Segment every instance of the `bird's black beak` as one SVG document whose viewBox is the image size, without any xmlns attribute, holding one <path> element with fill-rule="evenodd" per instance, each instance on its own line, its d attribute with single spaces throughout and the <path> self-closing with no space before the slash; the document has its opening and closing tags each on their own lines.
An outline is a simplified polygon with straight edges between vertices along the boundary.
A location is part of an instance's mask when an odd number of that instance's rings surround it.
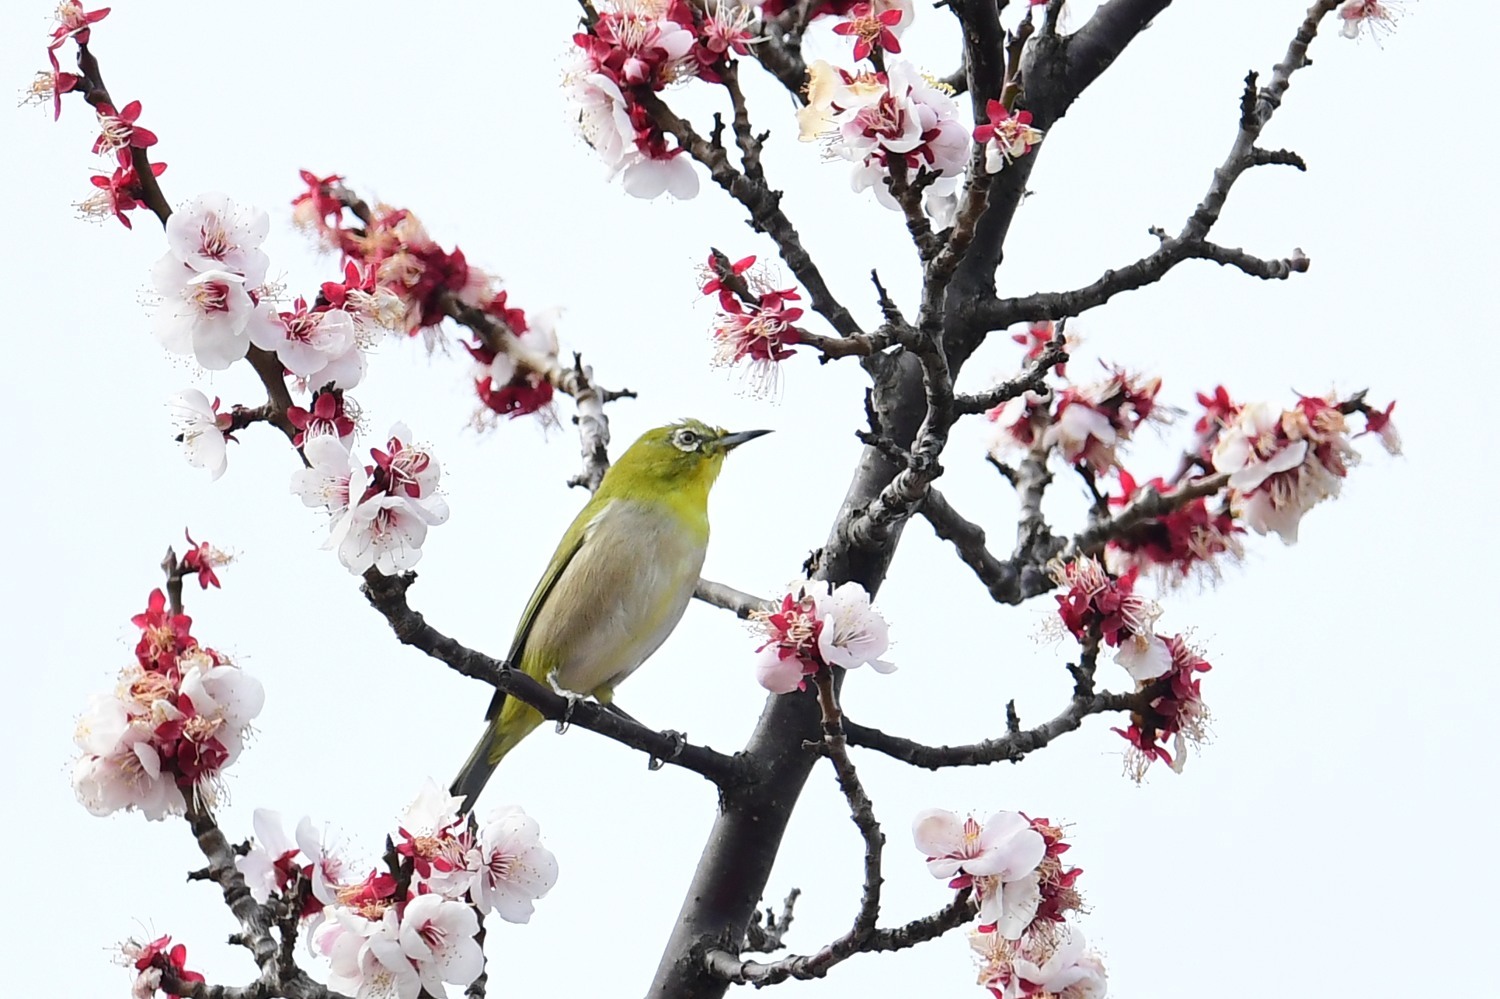
<svg viewBox="0 0 1500 999">
<path fill-rule="evenodd" d="M 730 433 L 719 438 L 718 444 L 726 453 L 742 444 L 770 433 L 770 430 L 753 430 Z"/>
</svg>

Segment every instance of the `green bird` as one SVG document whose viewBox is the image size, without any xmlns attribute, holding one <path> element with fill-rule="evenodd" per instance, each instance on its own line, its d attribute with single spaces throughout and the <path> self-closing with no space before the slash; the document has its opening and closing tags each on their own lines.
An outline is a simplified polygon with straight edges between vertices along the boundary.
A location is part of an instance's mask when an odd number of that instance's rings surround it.
<svg viewBox="0 0 1500 999">
<path fill-rule="evenodd" d="M 664 641 L 682 617 L 699 579 L 709 536 L 708 497 L 728 452 L 770 431 L 729 432 L 691 418 L 644 433 L 605 474 L 597 492 L 570 524 L 522 614 L 506 662 L 552 687 L 610 704 L 615 686 L 639 667 Z M 531 707 L 498 691 L 487 710 L 488 728 L 452 785 L 451 794 L 465 798 L 465 810 L 471 807 L 502 758 L 543 721 L 542 715 Z"/>
</svg>

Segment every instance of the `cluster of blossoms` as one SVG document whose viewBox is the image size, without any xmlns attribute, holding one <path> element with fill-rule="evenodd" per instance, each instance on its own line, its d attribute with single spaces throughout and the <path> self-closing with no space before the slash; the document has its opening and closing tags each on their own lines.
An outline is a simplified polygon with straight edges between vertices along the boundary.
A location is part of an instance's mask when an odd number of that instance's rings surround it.
<svg viewBox="0 0 1500 999">
<path fill-rule="evenodd" d="M 80 802 L 93 814 L 106 815 L 122 809 L 136 809 L 153 821 L 184 812 L 188 798 L 212 799 L 220 772 L 238 758 L 249 726 L 264 705 L 263 687 L 217 651 L 200 645 L 191 632 L 191 618 L 172 611 L 162 590 L 154 590 L 145 611 L 131 619 L 141 632 L 133 663 L 122 672 L 113 693 L 94 696 L 77 726 L 74 739 L 82 754 L 73 767 L 72 782 Z M 195 570 L 201 575 L 224 560 L 209 546 L 195 546 Z"/>
<path fill-rule="evenodd" d="M 1239 535 L 1245 533 L 1226 506 L 1210 510 L 1209 497 L 1199 497 L 1175 504 L 1170 511 L 1158 517 L 1144 520 L 1113 536 L 1106 550 L 1106 565 L 1117 575 L 1156 569 L 1159 581 L 1167 585 L 1179 584 L 1200 570 L 1214 576 L 1218 573 L 1220 559 L 1238 560 L 1244 554 Z M 1148 490 L 1164 495 L 1171 493 L 1171 487 L 1159 477 L 1140 484 L 1123 468 L 1118 473 L 1122 494 L 1108 498 L 1111 506 L 1126 507 Z"/>
<path fill-rule="evenodd" d="M 97 116 L 99 131 L 91 150 L 112 162 L 112 172 L 90 177 L 96 193 L 78 204 L 79 213 L 88 218 L 102 218 L 112 215 L 128 228 L 134 227 L 127 213 L 145 205 L 146 194 L 135 158 L 135 152 L 147 150 L 158 143 L 157 135 L 138 124 L 143 109 L 140 101 L 131 101 L 119 109 L 108 103 L 90 98 Z M 108 7 L 86 12 L 75 0 L 67 0 L 59 5 L 55 13 L 56 24 L 48 41 L 47 53 L 50 69 L 38 72 L 26 94 L 25 103 L 51 104 L 55 120 L 60 119 L 62 94 L 81 90 L 86 81 L 81 75 L 62 71 L 57 52 L 70 40 L 81 48 L 88 44 L 93 26 L 111 13 Z M 163 174 L 167 164 L 151 162 L 142 151 L 141 161 L 153 178 Z"/>
<path fill-rule="evenodd" d="M 954 190 L 967 163 L 970 147 L 969 129 L 961 122 L 959 108 L 945 87 L 923 76 L 910 62 L 893 62 L 886 72 L 853 73 L 820 60 L 810 65 L 806 106 L 798 111 L 801 141 L 824 141 L 828 157 L 855 163 L 851 181 L 854 191 L 872 190 L 880 204 L 898 211 L 902 207 L 890 188 L 891 164 L 899 164 L 909 183 L 923 173 L 937 177 L 924 191 L 924 208 L 938 226 L 951 225 L 955 204 Z"/>
<path fill-rule="evenodd" d="M 1154 624 L 1161 613 L 1160 606 L 1134 593 L 1137 575 L 1133 569 L 1118 577 L 1110 574 L 1099 561 L 1088 555 L 1065 562 L 1055 562 L 1050 568 L 1051 575 L 1061 592 L 1055 595 L 1060 620 L 1068 632 L 1082 645 L 1090 644 L 1096 633 L 1105 646 L 1117 649 L 1115 659 L 1136 681 L 1147 681 L 1160 676 L 1170 668 L 1170 656 L 1165 642 L 1154 634 Z"/>
<path fill-rule="evenodd" d="M 1265 403 L 1250 403 L 1238 408 L 1220 432 L 1210 455 L 1215 471 L 1229 474 L 1230 500 L 1246 524 L 1260 534 L 1277 533 L 1287 545 L 1296 542 L 1301 518 L 1318 502 L 1338 495 L 1349 468 L 1359 457 L 1349 442 L 1345 417 L 1336 398 L 1302 396 L 1294 407 L 1283 412 Z M 1387 446 L 1398 448 L 1388 412 L 1377 415 L 1378 430 Z"/>
<path fill-rule="evenodd" d="M 1084 386 L 1068 386 L 1050 396 L 1027 392 L 998 406 L 987 414 L 999 430 L 993 449 L 998 455 L 1039 446 L 1057 450 L 1068 463 L 1085 466 L 1096 475 L 1106 475 L 1119 467 L 1118 451 L 1145 422 L 1164 419 L 1165 411 L 1155 403 L 1161 386 L 1160 379 L 1139 377 L 1114 366 L 1105 379 Z"/>
<path fill-rule="evenodd" d="M 981 957 L 980 984 L 990 989 L 998 999 L 1019 999 L 1024 996 L 1053 995 L 1067 999 L 1091 999 L 1104 995 L 1105 973 L 1097 956 L 1087 952 L 1081 933 L 1066 921 L 1069 914 L 1082 910 L 1083 901 L 1075 886 L 1082 869 L 1064 866 L 1060 858 L 1071 846 L 1064 841 L 1062 828 L 1043 818 L 1032 819 L 1019 812 L 996 812 L 983 823 L 940 809 L 927 809 L 913 819 L 913 842 L 926 857 L 929 872 L 955 889 L 971 888 L 978 905 L 978 925 L 971 935 L 971 943 Z"/>
<path fill-rule="evenodd" d="M 560 347 L 557 334 L 558 310 L 545 310 L 528 318 L 524 311 L 509 305 L 507 293 L 501 290 L 485 304 L 484 310 L 506 326 L 516 336 L 510 352 L 498 352 L 483 343 L 464 343 L 474 363 L 473 377 L 482 408 L 476 424 L 485 425 L 490 414 L 513 418 L 537 412 L 545 422 L 552 418 L 553 385 L 541 371 L 555 366 Z M 530 356 L 532 363 L 527 366 L 517 364 L 518 355 Z"/>
<path fill-rule="evenodd" d="M 878 672 L 889 673 L 897 667 L 879 658 L 889 648 L 888 622 L 871 606 L 869 594 L 857 583 L 849 582 L 832 589 L 827 582 L 800 580 L 794 583 L 775 611 L 756 611 L 751 619 L 766 640 L 759 647 L 756 668 L 758 682 L 774 693 L 786 693 L 806 687 L 806 679 L 825 667 L 856 668 L 867 663 Z"/>
<path fill-rule="evenodd" d="M 371 464 L 364 464 L 334 432 L 322 432 L 302 444 L 309 466 L 292 473 L 291 489 L 310 508 L 322 507 L 329 515 L 329 537 L 324 547 L 336 549 L 341 562 L 355 575 L 372 568 L 389 576 L 406 571 L 418 562 L 428 527 L 446 522 L 449 510 L 439 491 L 440 464 L 427 449 L 414 445 L 410 431 L 401 423 L 391 428 L 384 448 L 370 448 Z"/>
<path fill-rule="evenodd" d="M 805 311 L 792 303 L 801 298 L 795 288 L 779 288 L 764 269 L 755 267 L 756 256 L 748 256 L 729 265 L 721 275 L 717 255 L 711 254 L 705 269 L 705 278 L 701 290 L 705 296 L 716 296 L 719 310 L 710 329 L 714 344 L 713 364 L 726 367 L 745 362 L 750 373 L 750 382 L 756 392 L 766 391 L 776 383 L 779 362 L 791 357 L 804 332 L 796 324 Z"/>
<path fill-rule="evenodd" d="M 1378 40 L 1380 36 L 1394 31 L 1402 5 L 1398 0 L 1345 0 L 1336 10 L 1336 17 L 1342 22 L 1341 33 L 1345 38 L 1356 39 L 1365 31 Z"/>
<path fill-rule="evenodd" d="M 1132 713 L 1129 726 L 1125 729 L 1111 728 L 1131 745 L 1125 759 L 1126 774 L 1139 783 L 1151 762 L 1158 760 L 1167 764 L 1174 772 L 1181 773 L 1190 747 L 1199 746 L 1207 740 L 1208 709 L 1202 702 L 1199 673 L 1210 671 L 1211 666 L 1180 634 L 1163 640 L 1170 656 L 1170 663 L 1166 672 L 1153 680 L 1137 680 L 1137 690 L 1158 689 L 1162 691 L 1144 710 Z"/>
<path fill-rule="evenodd" d="M 270 261 L 260 247 L 269 232 L 269 216 L 262 210 L 240 205 L 222 194 L 204 194 L 174 213 L 164 226 L 168 250 L 151 269 L 152 284 L 163 300 L 153 319 L 153 331 L 163 347 L 172 353 L 191 356 L 204 368 L 221 371 L 245 356 L 251 343 L 270 343 L 278 318 L 262 291 Z"/>
<path fill-rule="evenodd" d="M 466 987 L 484 971 L 484 957 L 476 939 L 480 917 L 494 910 L 504 921 L 524 923 L 532 916 L 534 900 L 545 896 L 558 878 L 555 857 L 540 844 L 538 824 L 515 805 L 496 809 L 481 827 L 466 822 L 458 810 L 462 803 L 429 780 L 401 818 L 392 871 L 371 870 L 363 874 L 327 844 L 312 821 L 304 817 L 289 838 L 278 813 L 260 808 L 254 814 L 255 845 L 235 863 L 253 897 L 263 904 L 276 894 L 291 901 L 308 926 L 312 947 L 330 963 L 329 987 L 349 996 L 415 999 L 421 991 L 437 999 L 447 996 L 445 983 Z"/>
<path fill-rule="evenodd" d="M 371 213 L 371 221 L 356 229 L 344 226 L 344 203 L 337 193 L 343 177 L 301 172 L 307 189 L 293 201 L 294 220 L 303 228 L 315 233 L 322 244 L 344 256 L 345 281 L 325 284 L 319 301 L 350 312 L 357 320 L 408 335 L 422 334 L 430 346 L 436 343 L 437 327 L 454 306 L 476 310 L 509 333 L 503 352 L 483 340 L 463 343 L 475 363 L 474 384 L 481 406 L 479 424 L 492 414 L 514 417 L 540 412 L 549 417 L 554 388 L 545 373 L 556 369 L 559 350 L 554 311 L 528 316 L 513 305 L 496 277 L 469 263 L 460 247 L 447 251 L 434 241 L 418 218 L 408 210 L 378 204 Z"/>
<path fill-rule="evenodd" d="M 1086 556 L 1051 566 L 1052 577 L 1062 591 L 1055 596 L 1062 625 L 1083 645 L 1097 634 L 1106 646 L 1117 648 L 1115 659 L 1130 674 L 1138 692 L 1150 690 L 1157 693 L 1144 710 L 1132 714 L 1129 729 L 1112 729 L 1131 745 L 1126 755 L 1126 773 L 1140 781 L 1151 761 L 1160 760 L 1181 773 L 1189 746 L 1206 742 L 1208 711 L 1202 700 L 1198 674 L 1212 668 L 1181 636 L 1161 637 L 1153 630 L 1161 608 L 1134 593 L 1138 570 L 1132 568 L 1118 576 L 1111 575 L 1096 559 Z"/>
<path fill-rule="evenodd" d="M 579 134 L 604 159 L 611 177 L 619 175 L 628 194 L 648 200 L 667 192 L 682 200 L 698 194 L 699 179 L 683 147 L 668 144 L 666 135 L 637 96 L 638 91 L 658 92 L 676 82 L 697 76 L 715 82 L 730 55 L 746 55 L 753 36 L 749 28 L 752 12 L 748 6 L 728 0 L 720 0 L 699 17 L 685 0 L 616 0 L 601 5 L 591 29 L 575 34 L 576 58 L 565 74 L 564 85 L 576 109 Z"/>
</svg>

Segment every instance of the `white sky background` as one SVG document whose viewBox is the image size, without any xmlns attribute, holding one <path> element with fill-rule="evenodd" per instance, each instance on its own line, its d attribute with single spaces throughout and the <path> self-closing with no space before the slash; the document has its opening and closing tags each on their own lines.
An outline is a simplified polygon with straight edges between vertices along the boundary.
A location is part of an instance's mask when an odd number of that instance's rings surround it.
<svg viewBox="0 0 1500 999">
<path fill-rule="evenodd" d="M 1193 630 L 1215 668 L 1203 682 L 1217 738 L 1179 777 L 1161 767 L 1139 788 L 1120 775 L 1120 741 L 1101 717 L 1021 765 L 921 773 L 861 751 L 856 757 L 888 836 L 883 923 L 935 911 L 951 896 L 909 844 L 909 819 L 920 808 L 1019 809 L 1068 821 L 1090 911 L 1080 924 L 1107 957 L 1113 996 L 1169 998 L 1465 992 L 1493 925 L 1495 652 L 1478 632 L 1493 611 L 1492 469 L 1483 449 L 1495 366 L 1493 143 L 1485 119 L 1497 15 L 1492 4 L 1419 2 L 1381 47 L 1320 36 L 1263 142 L 1302 152 L 1312 170 L 1257 169 L 1239 181 L 1215 238 L 1270 257 L 1305 248 L 1312 271 L 1276 284 L 1195 262 L 1076 321 L 1088 340 L 1071 370 L 1085 375 L 1098 355 L 1161 374 L 1167 403 L 1223 380 L 1238 400 L 1367 387 L 1396 407 L 1409 457 L 1391 460 L 1368 438 L 1342 498 L 1309 514 L 1298 547 L 1252 537 L 1248 562 L 1212 591 L 1169 594 L 1162 627 Z M 243 838 L 256 805 L 333 823 L 367 860 L 426 775 L 445 783 L 479 734 L 489 691 L 398 645 L 321 539 L 323 521 L 286 490 L 296 457 L 269 427 L 245 430 L 220 483 L 186 466 L 171 439 L 162 400 L 191 383 L 232 403 L 262 400 L 247 366 L 212 378 L 162 354 L 140 303 L 163 238 L 145 211 L 133 231 L 75 221 L 70 204 L 90 193 L 92 115 L 74 98 L 57 126 L 37 107 L 0 116 L 12 309 L 1 385 L 10 437 L 10 673 L 19 693 L 3 742 L 13 940 L 26 940 L 8 994 L 126 995 L 130 978 L 108 959 L 122 937 L 172 932 L 211 981 L 238 985 L 254 975 L 215 888 L 182 880 L 200 861 L 184 823 L 89 817 L 67 782 L 74 717 L 125 661 L 163 550 L 184 530 L 240 552 L 220 592 L 186 594 L 196 633 L 262 679 L 269 695 L 257 738 L 230 773 L 225 832 Z M 788 362 L 779 400 L 746 398 L 714 370 L 694 269 L 709 247 L 775 257 L 715 187 L 690 204 L 631 200 L 572 135 L 557 80 L 577 14 L 571 3 L 201 2 L 123 0 L 96 32 L 95 49 L 117 100 L 142 99 L 173 203 L 215 189 L 272 212 L 271 259 L 296 292 L 336 274 L 288 224 L 299 167 L 346 174 L 357 191 L 417 210 L 436 238 L 504 277 L 521 307 L 565 306 L 564 347 L 582 349 L 603 384 L 642 394 L 610 408 L 616 451 L 642 430 L 683 415 L 779 433 L 734 455 L 715 494 L 707 576 L 770 595 L 823 540 L 857 453 L 864 376 L 854 363 Z M 1151 250 L 1151 224 L 1177 231 L 1229 146 L 1246 69 L 1270 70 L 1302 17 L 1304 0 L 1175 5 L 1157 21 L 1049 136 L 999 275 L 1005 293 L 1074 288 Z M 529 926 L 491 923 L 492 995 L 640 995 L 649 982 L 714 813 L 712 787 L 578 729 L 559 739 L 547 726 L 505 761 L 484 803 L 518 802 L 539 820 L 562 877 Z M 355 394 L 377 432 L 401 418 L 441 456 L 453 519 L 431 533 L 411 601 L 451 636 L 499 655 L 550 548 L 585 497 L 563 483 L 578 468 L 576 437 L 522 420 L 485 435 L 463 429 L 474 405 L 461 361 L 389 341 Z M 852 676 L 845 696 L 850 717 L 930 742 L 971 741 L 1000 732 L 1009 697 L 1027 725 L 1051 716 L 1067 699 L 1066 648 L 1033 640 L 1052 600 L 999 608 L 921 520 L 912 523 L 878 602 L 892 623 L 897 674 Z M 900 216 L 847 191 L 846 170 L 796 142 L 791 100 L 749 70 L 754 120 L 773 131 L 766 168 L 832 287 L 869 328 L 879 320 L 866 274 L 873 265 L 911 315 L 918 273 Z M 664 650 L 619 695 L 630 712 L 728 751 L 743 744 L 765 700 L 750 670 L 754 641 L 730 614 L 696 603 Z M 858 898 L 860 843 L 826 765 L 810 781 L 767 891 L 803 888 L 791 948 L 810 951 L 847 927 Z M 778 987 L 805 996 L 979 995 L 961 933 L 907 953 L 853 958 L 821 982 Z M 1007 550 L 1016 503 L 982 457 L 986 428 L 976 418 L 955 431 L 941 488 Z M 48 3 L 13 1 L 0 13 L 4 74 L 19 89 L 44 62 Z M 915 61 L 946 74 L 958 50 L 948 15 L 923 9 L 906 42 Z M 998 333 L 963 374 L 969 389 L 1013 368 L 1018 350 Z M 1189 429 L 1141 440 L 1132 471 L 1166 471 Z M 1064 530 L 1080 522 L 1081 486 L 1060 473 L 1047 507 Z M 668 96 L 706 127 L 702 85 Z"/>
</svg>

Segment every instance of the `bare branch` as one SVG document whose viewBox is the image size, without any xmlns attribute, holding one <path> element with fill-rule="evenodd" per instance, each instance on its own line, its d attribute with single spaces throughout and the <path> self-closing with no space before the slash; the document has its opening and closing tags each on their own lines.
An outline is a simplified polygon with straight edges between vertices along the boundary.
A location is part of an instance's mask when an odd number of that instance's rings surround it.
<svg viewBox="0 0 1500 999">
<path fill-rule="evenodd" d="M 850 745 L 874 750 L 917 767 L 933 770 L 949 767 L 987 765 L 1002 761 L 1015 763 L 1064 734 L 1078 729 L 1087 716 L 1106 712 L 1139 710 L 1150 702 L 1146 695 L 1155 693 L 1149 689 L 1143 692 L 1125 694 L 1102 692 L 1086 697 L 1075 697 L 1061 713 L 1041 725 L 977 743 L 953 746 L 929 746 L 846 720 L 845 730 Z"/>
<path fill-rule="evenodd" d="M 748 619 L 755 611 L 771 611 L 774 606 L 770 601 L 735 589 L 725 584 L 715 582 L 705 579 L 699 579 L 694 595 L 698 599 L 709 604 L 732 612 L 741 619 Z"/>
<path fill-rule="evenodd" d="M 484 654 L 468 648 L 433 628 L 406 600 L 406 591 L 416 579 L 415 572 L 396 577 L 385 576 L 372 569 L 365 574 L 362 589 L 372 606 L 386 618 L 398 640 L 427 654 L 463 675 L 481 680 L 533 707 L 547 719 L 562 720 L 648 754 L 652 764 L 668 763 L 699 774 L 724 789 L 757 779 L 752 759 L 743 753 L 731 757 L 707 747 L 690 744 L 678 733 L 655 731 L 590 701 L 573 702 L 526 674 Z"/>
<path fill-rule="evenodd" d="M 786 896 L 779 917 L 773 909 L 757 910 L 747 928 L 744 952 L 771 953 L 783 947 L 783 940 L 793 921 L 795 904 L 801 893 L 801 889 L 793 888 Z"/>
<path fill-rule="evenodd" d="M 1277 109 L 1295 71 L 1308 64 L 1306 52 L 1322 18 L 1338 5 L 1338 0 L 1316 0 L 1265 87 L 1257 90 L 1257 73 L 1248 73 L 1240 106 L 1239 128 L 1226 159 L 1211 177 L 1208 190 L 1177 236 L 1168 238 L 1156 229 L 1160 244 L 1155 251 L 1128 266 L 1106 272 L 1096 283 L 1069 292 L 1036 294 L 979 303 L 975 314 L 988 330 L 1002 328 L 1013 323 L 1067 317 L 1102 305 L 1115 295 L 1154 283 L 1185 259 L 1202 259 L 1233 267 L 1260 279 L 1280 280 L 1309 269 L 1309 260 L 1299 249 L 1282 259 L 1263 259 L 1238 248 L 1227 248 L 1206 239 L 1220 216 L 1233 185 L 1245 171 L 1259 165 L 1286 165 L 1306 169 L 1301 157 L 1288 150 L 1266 150 L 1255 146 L 1261 133 Z M 1096 43 L 1101 57 L 1111 49 L 1104 43 L 1115 35 L 1105 27 L 1125 25 L 1133 36 L 1141 14 L 1161 9 L 1154 1 L 1114 0 L 1102 6 L 1069 47 L 1070 74 L 1081 44 Z M 1101 28 L 1089 33 L 1096 21 Z"/>
</svg>

